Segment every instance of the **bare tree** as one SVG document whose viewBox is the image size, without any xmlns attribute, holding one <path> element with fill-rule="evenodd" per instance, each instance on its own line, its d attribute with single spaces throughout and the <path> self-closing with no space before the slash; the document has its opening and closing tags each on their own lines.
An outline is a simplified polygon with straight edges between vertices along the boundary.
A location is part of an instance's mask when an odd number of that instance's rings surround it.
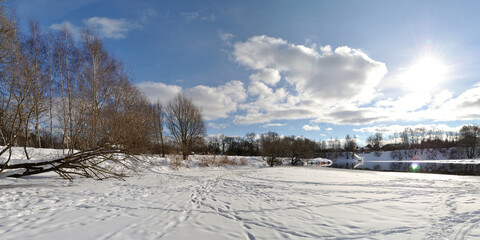
<svg viewBox="0 0 480 240">
<path fill-rule="evenodd" d="M 200 141 L 202 137 L 206 134 L 206 127 L 200 109 L 195 106 L 190 99 L 187 98 L 183 95 L 179 94 L 172 101 L 168 103 L 166 108 L 167 116 L 167 126 L 183 156 L 184 161 L 188 158 L 191 150 L 196 142 Z"/>
<path fill-rule="evenodd" d="M 8 96 L 2 107 L 3 118 L 7 118 L 4 126 L 9 135 L 5 137 L 7 146 L 0 152 L 1 155 L 8 151 L 9 155 L 0 172 L 6 167 L 11 158 L 11 147 L 16 144 L 21 132 L 25 133 L 25 138 L 23 144 L 24 147 L 27 145 L 28 137 L 28 123 L 38 103 L 34 97 L 36 91 L 34 81 L 31 77 L 32 75 L 32 62 L 27 59 L 21 49 L 21 41 L 16 23 L 13 21 L 13 34 L 10 40 L 12 57 L 10 62 L 2 69 L 1 84 L 2 93 Z M 26 148 L 24 148 L 25 154 L 29 158 Z"/>
<path fill-rule="evenodd" d="M 25 37 L 18 30 L 13 12 L 7 12 L 4 1 L 0 0 L 0 136 L 5 146 L 0 152 L 2 159 L 0 163 L 0 173 L 4 176 L 18 177 L 52 171 L 71 181 L 74 174 L 99 179 L 111 177 L 122 178 L 123 174 L 107 168 L 112 163 L 125 164 L 124 159 L 129 158 L 135 150 L 150 146 L 154 139 L 152 135 L 154 131 L 151 105 L 138 88 L 133 85 L 121 62 L 116 60 L 104 49 L 101 41 L 88 31 L 84 36 L 81 49 L 75 47 L 75 42 L 66 26 L 54 36 L 46 37 L 40 33 L 39 25 L 31 20 L 29 33 Z M 50 120 L 50 136 L 53 144 L 53 116 L 57 116 L 63 125 L 64 147 L 69 148 L 69 153 L 58 159 L 11 164 L 12 146 L 22 146 L 28 159 L 26 148 L 29 144 L 29 138 L 35 139 L 35 146 L 46 147 L 44 135 L 48 135 L 41 127 L 45 125 L 41 120 L 48 109 Z M 56 97 L 61 103 L 56 113 L 52 108 Z"/>
<path fill-rule="evenodd" d="M 29 75 L 25 77 L 30 78 L 30 82 L 34 85 L 34 89 L 32 99 L 34 102 L 34 108 L 33 117 L 35 133 L 35 144 L 32 146 L 42 147 L 41 141 L 40 122 L 43 114 L 47 109 L 47 78 L 44 70 L 46 65 L 45 62 L 47 54 L 46 53 L 46 46 L 43 35 L 41 34 L 39 25 L 35 20 L 30 20 L 29 25 L 29 35 L 25 42 L 25 57 L 31 67 L 31 71 L 28 71 Z"/>
<path fill-rule="evenodd" d="M 262 135 L 261 138 L 261 147 L 262 157 L 267 160 L 266 161 L 268 165 L 272 167 L 276 165 L 281 165 L 282 161 L 278 158 L 281 157 L 284 153 L 285 149 L 282 144 L 282 141 L 278 133 L 274 132 L 269 132 L 267 133 Z"/>
<path fill-rule="evenodd" d="M 8 145 L 7 135 L 10 130 L 8 127 L 10 121 L 7 120 L 9 116 L 9 111 L 10 103 L 12 99 L 9 93 L 11 88 L 11 84 L 9 84 L 8 75 L 12 75 L 7 71 L 12 70 L 11 64 L 15 58 L 14 48 L 15 40 L 15 26 L 12 20 L 10 13 L 4 6 L 4 1 L 0 0 L 0 82 L 0 92 L 1 96 L 0 115 L 0 134 L 4 145 Z"/>
<path fill-rule="evenodd" d="M 6 63 L 10 62 L 13 54 L 12 41 L 13 36 L 15 27 L 11 19 L 12 19 L 10 12 L 4 7 L 4 1 L 0 0 L 0 65 Z M 0 68 L 1 70 L 1 65 Z"/>
<path fill-rule="evenodd" d="M 367 138 L 367 142 L 375 151 L 379 151 L 381 147 L 383 140 L 383 135 L 380 133 L 375 133 L 375 134 L 370 136 Z"/>
<path fill-rule="evenodd" d="M 281 146 L 284 148 L 283 153 L 291 159 L 291 165 L 296 166 L 300 166 L 304 165 L 304 159 L 308 159 L 313 157 L 316 145 L 314 142 L 306 138 L 300 138 L 293 136 L 282 138 L 282 142 Z"/>
<path fill-rule="evenodd" d="M 344 148 L 347 151 L 354 152 L 357 147 L 356 139 L 355 137 L 351 138 L 349 134 L 347 134 L 345 139 Z"/>
<path fill-rule="evenodd" d="M 348 160 L 349 156 L 349 152 L 351 152 L 352 158 L 353 158 L 354 153 L 357 147 L 356 139 L 355 137 L 351 138 L 349 134 L 347 134 L 345 139 L 344 148 L 347 152 L 346 154 Z"/>
<path fill-rule="evenodd" d="M 61 101 L 61 105 L 58 116 L 63 125 L 63 134 L 62 143 L 64 149 L 69 149 L 69 152 L 72 152 L 74 148 L 79 147 L 75 145 L 78 133 L 78 128 L 75 132 L 74 126 L 78 127 L 84 125 L 74 119 L 74 111 L 75 97 L 78 90 L 78 80 L 80 67 L 79 50 L 76 48 L 70 32 L 66 24 L 61 29 L 57 34 L 54 46 L 54 56 L 55 71 L 58 79 L 59 93 Z"/>
<path fill-rule="evenodd" d="M 246 139 L 248 143 L 248 154 L 249 156 L 253 156 L 257 154 L 258 152 L 258 145 L 255 139 L 258 136 L 255 133 L 251 132 L 246 134 Z"/>
<path fill-rule="evenodd" d="M 97 133 L 102 136 L 102 140 L 97 143 L 100 145 L 116 145 L 121 146 L 130 153 L 142 153 L 151 147 L 154 139 L 153 116 L 151 105 L 141 92 L 131 83 L 128 74 L 123 69 L 121 62 L 115 62 L 115 79 L 114 83 L 111 87 L 112 93 L 106 101 L 106 105 L 99 109 L 100 114 L 99 119 L 100 125 Z"/>
<path fill-rule="evenodd" d="M 46 36 L 46 41 L 47 49 L 46 53 L 47 57 L 46 65 L 48 88 L 49 86 L 48 93 L 48 102 L 49 124 L 50 129 L 49 133 L 50 141 L 49 143 L 51 148 L 54 148 L 54 144 L 53 121 L 53 112 L 54 106 L 53 108 L 54 92 L 54 73 L 55 69 L 54 60 L 54 39 L 53 34 L 49 33 Z"/>
<path fill-rule="evenodd" d="M 465 151 L 467 158 L 471 159 L 475 157 L 477 151 L 476 150 L 478 143 L 479 145 L 480 135 L 480 129 L 478 126 L 474 125 L 464 125 L 460 130 L 460 144 L 465 150 Z"/>
<path fill-rule="evenodd" d="M 102 136 L 98 134 L 104 123 L 100 121 L 100 110 L 106 103 L 112 92 L 111 86 L 113 85 L 115 71 L 114 70 L 115 64 L 113 59 L 109 56 L 108 52 L 104 49 L 102 41 L 90 31 L 87 29 L 82 37 L 82 73 L 81 90 L 88 108 L 89 116 L 90 137 L 89 146 L 95 148 L 100 140 L 101 142 Z"/>
<path fill-rule="evenodd" d="M 165 111 L 163 105 L 159 102 L 156 103 L 152 105 L 154 131 L 155 135 L 156 143 L 160 145 L 162 156 L 163 157 L 165 157 L 164 138 L 164 133 L 163 135 L 165 120 Z"/>
</svg>

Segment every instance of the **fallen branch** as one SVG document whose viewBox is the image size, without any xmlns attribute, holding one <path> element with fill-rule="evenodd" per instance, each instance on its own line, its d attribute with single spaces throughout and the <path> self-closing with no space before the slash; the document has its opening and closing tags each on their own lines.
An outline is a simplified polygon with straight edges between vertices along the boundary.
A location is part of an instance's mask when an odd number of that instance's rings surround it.
<svg viewBox="0 0 480 240">
<path fill-rule="evenodd" d="M 123 180 L 123 178 L 127 176 L 123 171 L 119 171 L 112 168 L 114 166 L 120 166 L 125 170 L 133 170 L 133 168 L 127 164 L 125 160 L 130 156 L 121 149 L 108 147 L 101 147 L 94 149 L 72 153 L 56 159 L 29 163 L 25 163 L 9 165 L 4 166 L 6 170 L 18 170 L 24 169 L 24 172 L 14 171 L 9 176 L 8 172 L 3 173 L 8 177 L 13 177 L 17 178 L 32 175 L 48 172 L 55 172 L 63 178 L 72 181 L 74 175 L 77 175 L 98 180 L 113 178 Z"/>
</svg>

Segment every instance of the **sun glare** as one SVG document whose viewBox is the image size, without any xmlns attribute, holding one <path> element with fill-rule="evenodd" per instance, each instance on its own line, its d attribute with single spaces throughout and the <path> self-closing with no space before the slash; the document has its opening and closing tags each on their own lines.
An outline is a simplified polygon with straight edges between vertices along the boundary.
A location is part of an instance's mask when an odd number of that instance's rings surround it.
<svg viewBox="0 0 480 240">
<path fill-rule="evenodd" d="M 445 81 L 446 76 L 447 72 L 447 67 L 440 59 L 432 57 L 425 57 L 419 60 L 406 70 L 406 73 L 401 76 L 401 80 L 405 88 L 415 91 L 425 91 L 429 92 L 434 89 L 438 87 L 438 85 Z"/>
</svg>

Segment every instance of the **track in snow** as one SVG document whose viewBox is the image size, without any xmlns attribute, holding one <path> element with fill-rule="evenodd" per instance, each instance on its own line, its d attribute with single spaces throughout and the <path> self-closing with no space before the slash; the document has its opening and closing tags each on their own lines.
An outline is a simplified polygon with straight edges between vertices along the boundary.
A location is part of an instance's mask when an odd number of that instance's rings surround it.
<svg viewBox="0 0 480 240">
<path fill-rule="evenodd" d="M 375 172 L 337 169 L 291 167 L 274 168 L 210 169 L 195 169 L 176 171 L 159 169 L 145 173 L 140 177 L 132 177 L 124 181 L 109 181 L 97 182 L 83 178 L 71 183 L 50 176 L 26 179 L 0 179 L 0 234 L 3 239 L 61 239 L 67 237 L 75 239 L 122 239 L 126 238 L 151 239 L 264 239 L 268 238 L 283 239 L 356 239 L 360 238 L 379 239 L 392 238 L 469 239 L 480 238 L 480 178 L 468 176 Z"/>
</svg>

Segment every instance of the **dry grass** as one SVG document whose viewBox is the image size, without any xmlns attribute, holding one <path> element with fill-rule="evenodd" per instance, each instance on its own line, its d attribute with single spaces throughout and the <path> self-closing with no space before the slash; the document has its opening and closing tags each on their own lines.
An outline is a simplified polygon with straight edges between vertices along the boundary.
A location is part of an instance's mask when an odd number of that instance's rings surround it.
<svg viewBox="0 0 480 240">
<path fill-rule="evenodd" d="M 245 158 L 241 158 L 240 161 L 240 165 L 242 166 L 246 166 L 247 164 L 247 160 Z"/>
<path fill-rule="evenodd" d="M 218 162 L 216 160 L 216 155 L 212 156 L 214 157 L 210 156 L 206 156 L 202 157 L 199 159 L 200 163 L 199 165 L 202 167 L 207 167 L 217 165 L 214 163 Z"/>
<path fill-rule="evenodd" d="M 241 158 L 238 162 L 235 157 L 229 157 L 224 155 L 222 156 L 218 156 L 214 155 L 212 156 L 206 156 L 199 158 L 200 164 L 198 164 L 202 167 L 218 167 L 228 165 L 234 165 L 232 166 L 240 165 L 244 166 L 248 164 L 245 158 Z"/>
<path fill-rule="evenodd" d="M 170 159 L 170 168 L 177 170 L 181 167 L 183 159 L 181 155 L 174 154 L 167 157 Z"/>
</svg>

